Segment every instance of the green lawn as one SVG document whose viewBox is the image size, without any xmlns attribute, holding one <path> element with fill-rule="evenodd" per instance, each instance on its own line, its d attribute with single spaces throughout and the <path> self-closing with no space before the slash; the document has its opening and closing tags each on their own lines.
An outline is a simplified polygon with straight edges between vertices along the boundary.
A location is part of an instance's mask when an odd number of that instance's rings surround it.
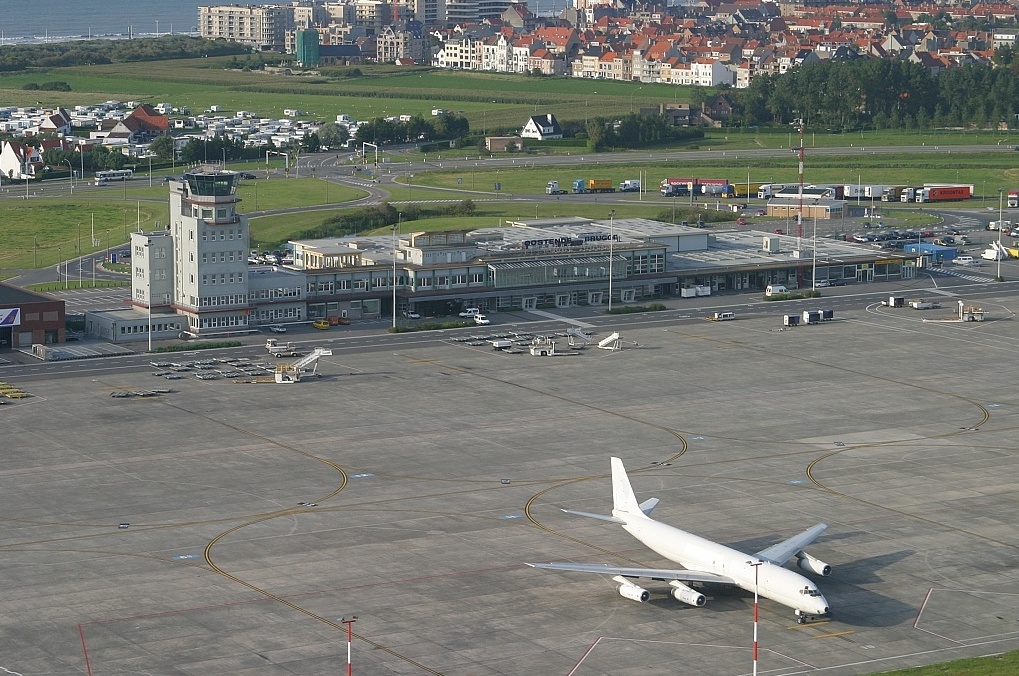
<svg viewBox="0 0 1019 676">
<path fill-rule="evenodd" d="M 166 206 L 158 202 L 131 200 L 98 199 L 94 198 L 81 200 L 40 198 L 27 200 L 4 199 L 4 246 L 0 248 L 0 268 L 23 268 L 44 267 L 76 256 L 80 253 L 86 254 L 125 243 L 129 238 L 129 233 L 137 227 L 139 213 L 142 228 L 151 228 L 156 220 L 167 221 Z M 92 247 L 92 234 L 100 241 L 98 246 Z"/>
<path fill-rule="evenodd" d="M 1019 672 L 1019 652 L 1011 652 L 989 657 L 964 659 L 928 666 L 885 672 L 881 672 L 886 676 L 1011 676 Z"/>
</svg>

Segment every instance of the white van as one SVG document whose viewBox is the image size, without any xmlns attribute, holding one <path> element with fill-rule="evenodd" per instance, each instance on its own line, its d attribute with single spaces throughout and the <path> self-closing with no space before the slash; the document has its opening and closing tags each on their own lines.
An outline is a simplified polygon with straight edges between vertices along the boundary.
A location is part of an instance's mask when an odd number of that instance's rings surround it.
<svg viewBox="0 0 1019 676">
<path fill-rule="evenodd" d="M 767 285 L 765 295 L 770 296 L 788 293 L 787 287 L 783 285 Z"/>
<path fill-rule="evenodd" d="M 720 321 L 735 320 L 735 313 L 730 311 L 724 312 L 715 312 L 712 317 L 712 321 Z"/>
<path fill-rule="evenodd" d="M 955 264 L 967 266 L 974 266 L 980 264 L 971 256 L 962 256 L 956 257 L 953 261 Z"/>
</svg>

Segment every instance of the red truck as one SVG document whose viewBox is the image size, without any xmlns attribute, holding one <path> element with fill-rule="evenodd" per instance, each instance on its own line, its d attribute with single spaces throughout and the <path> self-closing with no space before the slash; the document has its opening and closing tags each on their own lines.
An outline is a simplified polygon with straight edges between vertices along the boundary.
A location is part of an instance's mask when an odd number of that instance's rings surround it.
<svg viewBox="0 0 1019 676">
<path fill-rule="evenodd" d="M 920 203 L 927 202 L 956 201 L 966 200 L 972 198 L 972 190 L 971 186 L 960 185 L 956 186 L 935 186 L 925 187 L 916 193 L 916 202 Z"/>
</svg>

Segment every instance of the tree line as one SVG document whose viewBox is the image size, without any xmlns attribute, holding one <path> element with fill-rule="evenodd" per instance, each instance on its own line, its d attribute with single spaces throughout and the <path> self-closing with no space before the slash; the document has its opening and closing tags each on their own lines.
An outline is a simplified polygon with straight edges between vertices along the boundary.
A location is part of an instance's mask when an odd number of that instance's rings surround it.
<svg viewBox="0 0 1019 676">
<path fill-rule="evenodd" d="M 40 68 L 179 59 L 245 54 L 250 52 L 250 47 L 229 41 L 214 41 L 183 35 L 166 35 L 153 38 L 114 40 L 94 40 L 39 44 L 5 46 L 0 52 L 0 72 L 20 71 L 35 67 Z"/>
<path fill-rule="evenodd" d="M 875 129 L 924 129 L 949 127 L 990 128 L 1007 121 L 1013 127 L 1019 108 L 1019 61 L 1012 52 L 999 50 L 996 56 L 996 67 L 980 64 L 949 69 L 936 76 L 921 64 L 904 61 L 879 59 L 813 63 L 794 68 L 781 75 L 766 75 L 755 78 L 749 88 L 727 92 L 734 103 L 733 125 L 746 127 L 790 124 L 801 118 L 806 126 L 840 132 Z"/>
</svg>

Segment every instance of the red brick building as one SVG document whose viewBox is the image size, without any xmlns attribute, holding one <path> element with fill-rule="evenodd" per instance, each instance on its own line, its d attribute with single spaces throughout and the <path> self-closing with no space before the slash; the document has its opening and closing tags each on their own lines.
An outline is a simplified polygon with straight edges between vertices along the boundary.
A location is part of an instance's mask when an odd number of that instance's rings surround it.
<svg viewBox="0 0 1019 676">
<path fill-rule="evenodd" d="M 0 284 L 0 351 L 30 348 L 32 344 L 51 344 L 64 342 L 66 337 L 65 318 L 65 302 L 45 295 L 31 292 L 5 284 Z"/>
</svg>

